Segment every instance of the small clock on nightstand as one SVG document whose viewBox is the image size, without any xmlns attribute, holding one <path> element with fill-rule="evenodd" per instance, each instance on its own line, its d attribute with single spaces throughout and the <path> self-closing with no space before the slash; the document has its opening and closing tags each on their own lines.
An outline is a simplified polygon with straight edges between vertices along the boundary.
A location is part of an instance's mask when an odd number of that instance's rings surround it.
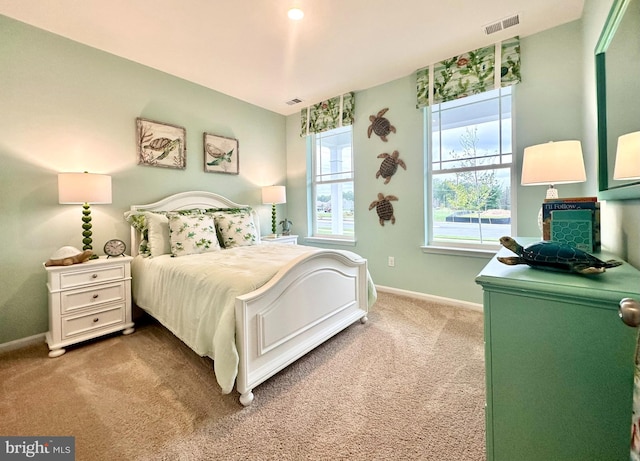
<svg viewBox="0 0 640 461">
<path fill-rule="evenodd" d="M 109 257 L 123 256 L 126 250 L 126 244 L 122 240 L 116 239 L 111 239 L 106 242 L 104 246 L 104 253 Z"/>
</svg>

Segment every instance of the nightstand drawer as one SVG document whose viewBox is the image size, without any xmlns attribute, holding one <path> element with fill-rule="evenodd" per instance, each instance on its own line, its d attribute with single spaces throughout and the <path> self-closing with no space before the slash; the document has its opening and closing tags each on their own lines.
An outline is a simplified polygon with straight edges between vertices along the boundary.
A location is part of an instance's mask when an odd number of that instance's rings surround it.
<svg viewBox="0 0 640 461">
<path fill-rule="evenodd" d="M 89 284 L 102 283 L 114 280 L 122 280 L 125 276 L 125 266 L 124 265 L 113 265 L 105 267 L 96 267 L 92 269 L 66 272 L 60 274 L 60 286 L 62 289 L 80 286 L 85 286 Z"/>
<path fill-rule="evenodd" d="M 53 358 L 63 355 L 67 346 L 118 331 L 126 335 L 134 332 L 131 310 L 131 278 L 130 265 L 133 257 L 127 256 L 111 259 L 103 256 L 83 263 L 66 266 L 44 266 L 47 273 L 47 283 L 49 307 L 49 330 L 46 335 L 46 341 L 50 350 L 49 357 Z"/>
<path fill-rule="evenodd" d="M 62 338 L 63 340 L 72 336 L 85 334 L 91 331 L 113 326 L 125 322 L 125 304 L 120 304 L 113 307 L 76 316 L 71 316 L 62 318 Z"/>
<path fill-rule="evenodd" d="M 106 303 L 117 301 L 123 301 L 125 298 L 125 287 L 123 282 L 109 284 L 91 287 L 67 291 L 60 294 L 61 298 L 61 314 L 64 314 L 86 308 Z"/>
</svg>

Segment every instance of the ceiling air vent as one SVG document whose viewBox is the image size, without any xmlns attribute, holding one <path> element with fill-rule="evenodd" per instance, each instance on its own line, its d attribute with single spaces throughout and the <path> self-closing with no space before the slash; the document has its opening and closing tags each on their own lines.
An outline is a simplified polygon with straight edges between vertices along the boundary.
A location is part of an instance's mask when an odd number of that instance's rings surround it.
<svg viewBox="0 0 640 461">
<path fill-rule="evenodd" d="M 302 102 L 302 100 L 297 98 L 294 98 L 294 99 L 287 101 L 286 102 L 287 105 L 294 105 Z"/>
<path fill-rule="evenodd" d="M 498 32 L 502 30 L 502 26 L 501 22 L 497 22 L 489 25 L 484 26 L 485 34 L 489 35 Z"/>
<path fill-rule="evenodd" d="M 489 35 L 519 24 L 519 15 L 516 14 L 487 25 L 483 26 L 485 34 Z"/>
<path fill-rule="evenodd" d="M 502 20 L 502 23 L 503 29 L 508 29 L 506 28 L 512 27 L 519 24 L 519 15 L 516 15 L 509 17 Z"/>
</svg>

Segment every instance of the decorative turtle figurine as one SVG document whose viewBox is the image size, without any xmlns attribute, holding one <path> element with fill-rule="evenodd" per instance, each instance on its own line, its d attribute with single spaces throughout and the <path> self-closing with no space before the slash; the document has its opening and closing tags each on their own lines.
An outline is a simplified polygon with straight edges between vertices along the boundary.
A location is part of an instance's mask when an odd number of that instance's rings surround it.
<svg viewBox="0 0 640 461">
<path fill-rule="evenodd" d="M 44 265 L 48 267 L 51 266 L 66 266 L 74 264 L 82 263 L 90 259 L 93 254 L 91 250 L 87 250 L 81 251 L 74 247 L 70 246 L 63 246 L 52 254 L 49 260 Z"/>
<path fill-rule="evenodd" d="M 378 193 L 378 199 L 370 204 L 369 211 L 375 207 L 379 218 L 380 224 L 384 227 L 384 221 L 390 220 L 392 224 L 395 224 L 395 219 L 393 207 L 390 201 L 396 201 L 399 199 L 392 195 L 385 196 L 381 193 Z"/>
<path fill-rule="evenodd" d="M 285 235 L 290 235 L 291 228 L 292 222 L 287 218 L 286 218 L 278 223 L 282 226 L 282 234 Z"/>
<path fill-rule="evenodd" d="M 384 108 L 377 113 L 377 115 L 371 115 L 369 118 L 372 123 L 371 124 L 368 129 L 368 138 L 370 138 L 372 131 L 382 139 L 382 141 L 387 142 L 386 136 L 391 132 L 396 133 L 396 128 L 390 124 L 389 120 L 382 116 L 388 111 L 388 108 Z"/>
<path fill-rule="evenodd" d="M 586 275 L 603 273 L 608 268 L 619 266 L 622 262 L 614 260 L 603 261 L 590 254 L 566 244 L 549 241 L 542 241 L 523 247 L 512 238 L 504 235 L 500 240 L 501 245 L 517 254 L 517 257 L 497 257 L 499 261 L 507 265 L 526 264 L 534 268 L 555 271 L 575 273 Z"/>
<path fill-rule="evenodd" d="M 388 153 L 383 153 L 378 155 L 377 158 L 384 158 L 380 166 L 379 170 L 376 174 L 376 179 L 381 176 L 385 179 L 384 184 L 388 184 L 392 176 L 396 173 L 399 164 L 406 171 L 406 165 L 404 161 L 399 158 L 399 153 L 396 149 L 390 156 Z"/>
</svg>

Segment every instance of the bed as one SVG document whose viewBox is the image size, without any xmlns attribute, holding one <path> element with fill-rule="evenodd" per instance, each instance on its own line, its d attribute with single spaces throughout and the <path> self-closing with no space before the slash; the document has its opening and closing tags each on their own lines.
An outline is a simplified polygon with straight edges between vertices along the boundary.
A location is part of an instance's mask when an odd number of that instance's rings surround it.
<svg viewBox="0 0 640 461">
<path fill-rule="evenodd" d="M 215 374 L 223 393 L 231 392 L 235 383 L 242 405 L 247 406 L 254 400 L 254 388 L 299 358 L 355 322 L 366 322 L 369 307 L 375 302 L 376 292 L 367 269 L 367 261 L 353 252 L 260 241 L 258 215 L 248 206 L 239 204 L 213 192 L 190 191 L 169 196 L 155 203 L 131 206 L 125 217 L 132 226 L 132 290 L 134 303 L 166 327 L 198 354 L 212 358 Z M 197 245 L 179 240 L 182 230 L 192 238 L 196 234 Z M 214 237 L 206 237 L 215 225 Z M 231 237 L 225 228 L 236 231 Z"/>
</svg>

